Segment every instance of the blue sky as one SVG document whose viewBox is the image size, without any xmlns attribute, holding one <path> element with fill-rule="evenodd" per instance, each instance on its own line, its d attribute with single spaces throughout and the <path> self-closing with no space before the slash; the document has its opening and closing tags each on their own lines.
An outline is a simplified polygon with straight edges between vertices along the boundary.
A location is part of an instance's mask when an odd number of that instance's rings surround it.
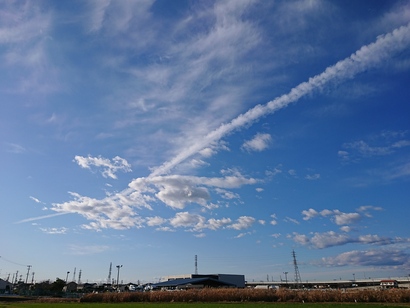
<svg viewBox="0 0 410 308">
<path fill-rule="evenodd" d="M 292 250 L 296 255 L 302 280 L 408 276 L 410 272 L 409 196 L 410 159 L 410 4 L 405 1 L 121 1 L 100 0 L 96 1 L 5 1 L 0 4 L 0 167 L 1 201 L 0 278 L 11 278 L 17 271 L 25 277 L 29 264 L 36 281 L 66 277 L 78 279 L 80 269 L 83 281 L 106 281 L 110 264 L 123 265 L 119 278 L 124 281 L 157 281 L 168 275 L 194 273 L 194 255 L 198 255 L 199 273 L 227 273 L 244 274 L 248 280 L 284 279 L 284 271 L 293 280 Z"/>
</svg>

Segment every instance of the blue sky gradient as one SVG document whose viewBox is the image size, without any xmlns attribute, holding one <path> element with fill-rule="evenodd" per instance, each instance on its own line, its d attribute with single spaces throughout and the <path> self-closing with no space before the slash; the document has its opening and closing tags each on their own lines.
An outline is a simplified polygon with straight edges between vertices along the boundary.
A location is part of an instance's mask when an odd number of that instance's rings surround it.
<svg viewBox="0 0 410 308">
<path fill-rule="evenodd" d="M 36 281 L 69 277 L 82 271 L 82 281 L 106 282 L 110 263 L 121 266 L 121 281 L 157 282 L 168 275 L 194 273 L 194 255 L 198 255 L 199 273 L 227 273 L 244 274 L 247 280 L 281 280 L 288 271 L 288 280 L 293 280 L 292 250 L 296 252 L 302 280 L 410 276 L 409 196 L 410 164 L 410 4 L 405 1 L 121 1 L 99 0 L 94 1 L 7 1 L 0 4 L 0 156 L 0 178 L 2 202 L 0 252 L 0 278 L 12 277 L 17 271 L 24 276 L 30 264 Z"/>
</svg>

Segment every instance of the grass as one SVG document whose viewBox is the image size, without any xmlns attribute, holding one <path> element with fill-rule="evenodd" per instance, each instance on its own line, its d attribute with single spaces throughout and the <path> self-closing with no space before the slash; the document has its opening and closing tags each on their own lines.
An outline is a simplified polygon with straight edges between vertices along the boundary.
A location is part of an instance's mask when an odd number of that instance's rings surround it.
<svg viewBox="0 0 410 308">
<path fill-rule="evenodd" d="M 254 303 L 256 302 L 248 303 L 80 303 L 76 302 L 64 303 L 43 303 L 20 302 L 16 303 L 0 303 L 0 308 L 39 308 L 43 307 L 50 308 L 132 308 L 186 308 L 194 306 L 196 308 L 249 308 L 253 307 L 262 308 L 271 308 L 275 306 L 275 308 L 354 308 L 387 308 L 410 307 L 410 304 L 402 304 L 354 303 L 284 303 Z"/>
</svg>

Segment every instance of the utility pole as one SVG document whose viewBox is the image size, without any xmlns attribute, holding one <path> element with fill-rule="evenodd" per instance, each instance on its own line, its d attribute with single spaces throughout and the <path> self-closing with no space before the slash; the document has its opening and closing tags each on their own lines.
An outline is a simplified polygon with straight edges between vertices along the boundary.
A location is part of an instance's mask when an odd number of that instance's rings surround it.
<svg viewBox="0 0 410 308">
<path fill-rule="evenodd" d="M 286 287 L 288 282 L 287 281 L 287 276 L 288 272 L 286 271 L 287 272 L 283 272 L 285 276 L 285 281 Z"/>
<path fill-rule="evenodd" d="M 30 270 L 30 269 L 32 266 L 31 265 L 27 265 L 28 271 L 27 272 L 26 279 L 25 283 L 27 284 L 29 274 Z"/>
<path fill-rule="evenodd" d="M 124 265 L 118 265 L 116 266 L 117 268 L 117 289 L 119 289 L 119 276 L 120 268 Z"/>
</svg>

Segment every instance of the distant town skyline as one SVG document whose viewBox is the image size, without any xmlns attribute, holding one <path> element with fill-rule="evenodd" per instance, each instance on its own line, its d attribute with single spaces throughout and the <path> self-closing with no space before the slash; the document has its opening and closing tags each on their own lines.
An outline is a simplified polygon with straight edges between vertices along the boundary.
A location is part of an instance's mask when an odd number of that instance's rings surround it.
<svg viewBox="0 0 410 308">
<path fill-rule="evenodd" d="M 242 274 L 249 280 L 282 279 L 294 280 L 293 250 L 296 254 L 301 280 L 352 279 L 356 277 L 407 277 L 410 273 L 410 239 L 407 224 L 409 214 L 410 146 L 410 3 L 401 1 L 323 1 L 319 0 L 265 1 L 242 0 L 205 2 L 145 0 L 133 1 L 7 1 L 0 4 L 0 98 L 0 178 L 2 202 L 0 252 L 0 278 L 11 277 L 18 271 L 24 280 L 29 264 L 36 281 L 62 279 L 82 270 L 82 281 L 107 281 L 110 262 L 115 279 L 118 265 L 122 281 L 154 282 L 166 276 L 195 272 L 196 255 L 198 273 Z"/>
</svg>

